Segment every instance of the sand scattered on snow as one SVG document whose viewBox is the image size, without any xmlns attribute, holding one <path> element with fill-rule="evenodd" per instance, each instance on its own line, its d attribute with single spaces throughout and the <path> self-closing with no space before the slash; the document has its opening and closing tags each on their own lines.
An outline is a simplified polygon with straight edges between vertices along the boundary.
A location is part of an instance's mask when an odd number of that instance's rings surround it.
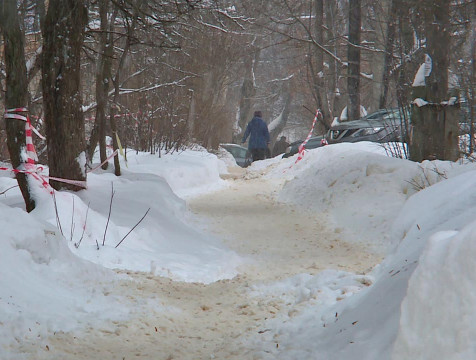
<svg viewBox="0 0 476 360">
<path fill-rule="evenodd" d="M 71 360 L 102 359 L 161 359 L 235 359 L 252 358 L 253 349 L 247 349 L 241 340 L 243 336 L 263 332 L 263 321 L 290 310 L 284 301 L 253 297 L 247 295 L 251 285 L 290 277 L 302 273 L 315 274 L 324 269 L 329 268 L 354 272 L 365 272 L 381 261 L 381 256 L 357 244 L 349 244 L 339 240 L 339 233 L 321 223 L 319 214 L 314 214 L 279 203 L 274 199 L 283 182 L 250 176 L 240 169 L 236 169 L 231 172 L 233 179 L 229 188 L 190 200 L 189 207 L 195 215 L 192 220 L 197 226 L 222 238 L 226 245 L 246 259 L 246 263 L 241 267 L 241 275 L 231 280 L 224 280 L 208 285 L 178 282 L 144 273 L 127 273 L 131 279 L 119 282 L 111 295 L 124 296 L 124 301 L 130 303 L 131 315 L 129 321 L 108 323 L 101 328 L 91 328 L 75 333 L 57 333 L 46 339 L 40 339 L 22 344 L 22 350 L 32 356 L 28 359 L 67 359 Z"/>
</svg>

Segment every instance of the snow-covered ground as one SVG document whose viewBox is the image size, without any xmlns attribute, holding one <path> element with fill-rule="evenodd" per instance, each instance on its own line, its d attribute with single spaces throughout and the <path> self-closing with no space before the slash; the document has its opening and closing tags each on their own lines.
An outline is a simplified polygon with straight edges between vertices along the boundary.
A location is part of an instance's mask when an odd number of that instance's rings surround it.
<svg viewBox="0 0 476 360">
<path fill-rule="evenodd" d="M 61 192 L 55 195 L 59 218 L 58 224 L 53 198 L 37 183 L 38 207 L 29 215 L 19 208 L 24 206 L 18 188 L 9 190 L 0 198 L 0 224 L 1 228 L 0 259 L 0 359 L 18 359 L 16 352 L 23 341 L 58 331 L 69 331 L 79 327 L 94 326 L 104 320 L 125 318 L 130 312 L 119 299 L 112 299 L 108 296 L 118 277 L 111 269 L 123 269 L 148 272 L 182 281 L 207 283 L 236 276 L 240 259 L 236 254 L 222 246 L 218 240 L 197 231 L 185 222 L 187 212 L 185 202 L 173 192 L 184 193 L 223 187 L 225 182 L 219 178 L 219 171 L 226 171 L 224 165 L 215 156 L 202 151 L 189 151 L 159 158 L 153 155 L 129 153 L 127 168 L 123 162 L 123 176 L 117 177 L 108 172 L 88 174 L 88 189 L 79 193 Z M 7 172 L 0 172 L 0 192 L 16 185 Z M 118 244 L 150 207 L 149 213 L 131 234 L 116 248 Z M 114 194 L 109 223 L 108 218 L 112 190 Z"/>
<path fill-rule="evenodd" d="M 279 200 L 317 214 L 346 241 L 363 245 L 387 255 L 383 263 L 365 276 L 332 269 L 316 275 L 302 274 L 278 282 L 253 285 L 248 295 L 284 299 L 295 309 L 270 320 L 263 327 L 266 331 L 246 340 L 254 358 L 273 359 L 466 359 L 476 356 L 472 338 L 476 331 L 475 320 L 476 292 L 472 290 L 475 276 L 476 178 L 475 165 L 436 161 L 419 164 L 386 156 L 384 149 L 377 144 L 359 143 L 326 146 L 307 152 L 303 160 L 294 165 L 295 159 L 271 159 L 255 163 L 247 170 L 246 177 L 286 182 L 277 196 Z M 68 331 L 97 326 L 107 320 L 120 320 L 129 317 L 130 311 L 118 295 L 111 295 L 111 290 L 123 276 L 110 269 L 141 271 L 182 281 L 207 283 L 234 277 L 245 261 L 218 238 L 201 231 L 190 221 L 185 199 L 229 186 L 219 175 L 225 173 L 229 158 L 225 162 L 204 151 L 187 151 L 161 157 L 156 155 L 128 152 L 128 164 L 123 163 L 123 177 L 117 178 L 109 172 L 98 171 L 88 175 L 88 189 L 75 194 L 68 192 L 56 193 L 57 219 L 53 199 L 38 188 L 38 207 L 30 214 L 24 213 L 18 188 L 9 190 L 0 196 L 0 359 L 22 359 L 22 343 L 58 331 Z M 16 184 L 7 172 L 0 174 L 0 193 Z M 116 247 L 150 207 L 147 217 Z M 112 190 L 114 194 L 109 223 L 108 218 Z"/>
</svg>

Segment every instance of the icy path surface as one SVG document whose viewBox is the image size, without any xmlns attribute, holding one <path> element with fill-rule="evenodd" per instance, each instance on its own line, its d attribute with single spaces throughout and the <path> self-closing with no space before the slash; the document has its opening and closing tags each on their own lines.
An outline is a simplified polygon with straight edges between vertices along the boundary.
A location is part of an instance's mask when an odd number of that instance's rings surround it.
<svg viewBox="0 0 476 360">
<path fill-rule="evenodd" d="M 254 359 L 255 354 L 242 339 L 265 332 L 264 321 L 291 310 L 285 300 L 250 297 L 250 289 L 256 284 L 272 282 L 303 273 L 315 274 L 327 268 L 355 272 L 365 272 L 381 261 L 381 257 L 356 244 L 349 244 L 339 240 L 339 233 L 327 228 L 320 222 L 319 215 L 307 212 L 276 202 L 275 197 L 282 184 L 278 181 L 238 176 L 227 189 L 189 200 L 189 206 L 194 215 L 191 220 L 199 227 L 220 237 L 231 248 L 247 260 L 240 270 L 242 274 L 231 280 L 224 280 L 208 285 L 178 282 L 144 273 L 128 273 L 133 280 L 121 282 L 114 291 L 130 303 L 131 318 L 126 322 L 117 322 L 106 324 L 101 328 L 89 328 L 77 333 L 57 333 L 50 337 L 47 349 L 36 349 L 34 359 L 112 359 L 116 360 L 141 359 L 162 360 L 181 359 Z M 24 351 L 28 353 L 36 344 L 24 344 Z"/>
</svg>

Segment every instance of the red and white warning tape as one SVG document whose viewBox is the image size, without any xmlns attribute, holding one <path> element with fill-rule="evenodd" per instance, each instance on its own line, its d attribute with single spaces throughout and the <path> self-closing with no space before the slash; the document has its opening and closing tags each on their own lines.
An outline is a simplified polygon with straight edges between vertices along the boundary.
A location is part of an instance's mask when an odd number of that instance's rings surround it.
<svg viewBox="0 0 476 360">
<path fill-rule="evenodd" d="M 318 109 L 314 118 L 311 129 L 308 135 L 301 145 L 299 146 L 298 151 L 298 156 L 295 162 L 295 164 L 299 162 L 304 157 L 305 151 L 305 146 L 309 140 L 312 136 L 313 132 L 313 130 L 317 121 L 319 114 L 322 118 L 322 114 L 320 110 L 321 109 Z"/>
<path fill-rule="evenodd" d="M 87 182 L 85 181 L 77 180 L 73 180 L 61 178 L 54 177 L 48 176 L 43 176 L 44 178 L 60 182 L 74 185 L 80 187 L 87 189 Z"/>
<path fill-rule="evenodd" d="M 41 182 L 43 187 L 53 194 L 53 190 L 46 179 L 49 179 L 78 186 L 80 187 L 87 188 L 87 184 L 86 181 L 74 180 L 60 178 L 42 175 L 43 168 L 37 165 L 38 157 L 33 142 L 32 131 L 42 139 L 47 139 L 39 133 L 32 125 L 28 115 L 26 116 L 17 113 L 27 113 L 29 109 L 25 108 L 6 109 L 4 116 L 7 119 L 13 119 L 25 121 L 26 151 L 26 158 L 22 160 L 26 163 L 24 164 L 25 170 L 5 168 L 0 166 L 0 170 L 7 171 L 11 171 L 16 174 L 19 173 L 24 173 L 31 176 L 35 179 Z"/>
<path fill-rule="evenodd" d="M 10 171 L 16 174 L 18 173 L 22 173 L 30 175 L 37 180 L 40 181 L 45 188 L 52 193 L 52 190 L 45 178 L 47 178 L 34 171 L 22 170 L 8 168 L 4 167 L 0 167 L 0 170 L 6 171 Z"/>
<path fill-rule="evenodd" d="M 27 158 L 23 160 L 25 160 L 26 164 L 35 165 L 38 160 L 37 154 L 34 147 L 32 137 L 32 132 L 35 132 L 41 139 L 45 140 L 45 137 L 40 134 L 32 125 L 28 116 L 21 115 L 17 113 L 26 113 L 29 111 L 25 108 L 15 108 L 13 109 L 7 109 L 4 116 L 5 118 L 14 119 L 25 121 L 26 148 Z"/>
<path fill-rule="evenodd" d="M 100 164 L 86 172 L 88 173 L 92 172 L 96 170 L 107 162 L 111 159 L 118 154 L 119 150 L 120 149 L 117 149 L 108 157 Z"/>
</svg>

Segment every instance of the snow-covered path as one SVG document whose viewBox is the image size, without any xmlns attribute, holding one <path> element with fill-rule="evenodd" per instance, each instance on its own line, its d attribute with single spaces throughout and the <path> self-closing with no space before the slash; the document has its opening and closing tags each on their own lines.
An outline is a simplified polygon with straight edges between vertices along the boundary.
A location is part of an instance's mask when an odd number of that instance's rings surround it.
<svg viewBox="0 0 476 360">
<path fill-rule="evenodd" d="M 381 261 L 379 254 L 372 254 L 360 245 L 345 243 L 339 239 L 339 234 L 321 224 L 319 215 L 301 211 L 288 205 L 277 203 L 275 196 L 283 183 L 255 176 L 249 179 L 242 176 L 232 181 L 229 188 L 190 200 L 188 206 L 195 215 L 190 219 L 205 231 L 209 231 L 222 238 L 226 245 L 246 259 L 240 270 L 241 274 L 233 279 L 219 281 L 208 285 L 178 282 L 144 273 L 127 273 L 133 279 L 120 282 L 111 295 L 124 296 L 131 304 L 131 316 L 128 321 L 105 324 L 102 328 L 92 327 L 78 333 L 57 333 L 49 339 L 48 346 L 35 355 L 35 359 L 233 359 L 253 358 L 253 349 L 249 349 L 242 339 L 265 332 L 264 321 L 291 310 L 284 300 L 253 297 L 249 293 L 255 284 L 283 279 L 302 273 L 315 274 L 324 269 L 329 268 L 354 272 L 364 272 Z M 36 344 L 26 343 L 23 350 L 27 353 Z"/>
<path fill-rule="evenodd" d="M 362 272 L 375 265 L 381 258 L 370 253 L 363 245 L 346 243 L 340 240 L 339 232 L 327 228 L 320 220 L 320 216 L 276 201 L 277 193 L 283 184 L 282 180 L 265 179 L 254 175 L 251 179 L 239 178 L 233 181 L 229 188 L 194 199 L 188 203 L 194 213 L 205 219 L 206 227 L 223 239 L 226 245 L 242 256 L 248 257 L 249 261 L 242 267 L 241 272 L 251 280 L 257 281 L 276 280 L 302 273 L 313 274 L 327 268 L 331 268 L 355 272 Z"/>
</svg>

